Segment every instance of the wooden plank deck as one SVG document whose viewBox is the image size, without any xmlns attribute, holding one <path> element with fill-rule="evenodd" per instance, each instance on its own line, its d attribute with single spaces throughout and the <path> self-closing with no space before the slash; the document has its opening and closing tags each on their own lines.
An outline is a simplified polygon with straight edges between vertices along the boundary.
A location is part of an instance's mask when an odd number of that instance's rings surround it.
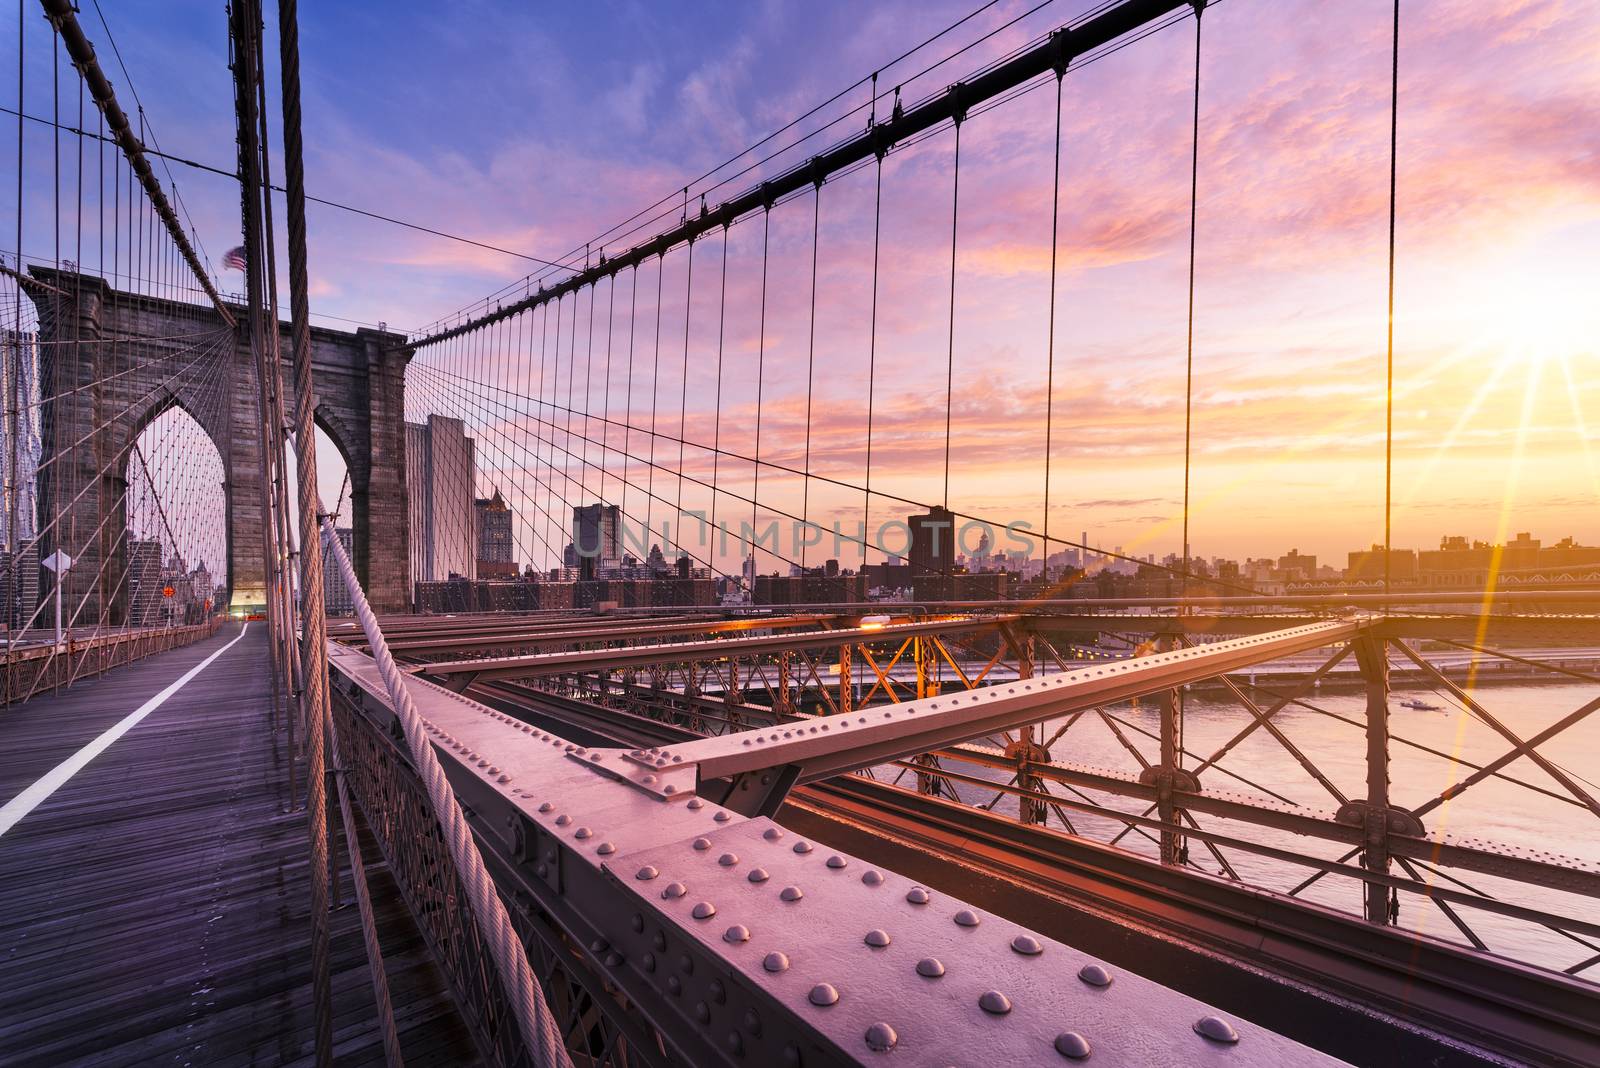
<svg viewBox="0 0 1600 1068">
<path fill-rule="evenodd" d="M 0 1065 L 290 1065 L 311 1063 L 308 859 L 304 813 L 287 813 L 286 746 L 269 721 L 268 653 L 264 623 L 259 624 L 0 838 Z M 0 805 L 10 799 L 240 633 L 232 624 L 215 636 L 0 713 Z M 369 845 L 366 856 L 402 1044 L 408 1064 L 477 1064 L 476 1051 L 381 859 Z M 357 914 L 347 872 L 341 876 L 344 906 L 333 913 L 334 1060 L 342 1066 L 384 1063 Z"/>
</svg>

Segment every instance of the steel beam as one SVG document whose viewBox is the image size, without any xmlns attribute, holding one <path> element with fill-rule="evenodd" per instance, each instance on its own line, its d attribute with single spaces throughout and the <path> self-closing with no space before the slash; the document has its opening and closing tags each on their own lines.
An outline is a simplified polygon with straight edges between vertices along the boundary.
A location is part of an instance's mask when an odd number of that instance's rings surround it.
<svg viewBox="0 0 1600 1068">
<path fill-rule="evenodd" d="M 1018 617 L 1006 615 L 982 618 L 965 616 L 912 623 L 853 627 L 798 633 L 672 643 L 624 648 L 536 654 L 412 665 L 408 671 L 439 677 L 459 676 L 479 680 L 590 672 L 793 650 L 831 647 L 867 641 L 890 640 L 908 635 L 993 628 Z"/>
<path fill-rule="evenodd" d="M 412 698 L 509 904 L 525 918 L 543 918 L 559 930 L 569 963 L 592 974 L 619 997 L 615 1011 L 637 1014 L 653 1027 L 670 1061 L 702 1065 L 878 1063 L 881 1050 L 893 1048 L 943 1064 L 981 1047 L 998 1062 L 1045 1063 L 1058 1059 L 1057 1035 L 1076 1030 L 1106 1065 L 1188 1065 L 1221 1055 L 1194 1027 L 1215 1009 L 1127 971 L 1105 988 L 1060 979 L 1098 962 L 1069 946 L 949 895 L 920 896 L 912 880 L 858 856 L 819 850 L 767 819 L 749 819 L 693 796 L 643 790 L 606 752 L 588 750 L 420 679 L 411 679 Z M 393 714 L 370 657 L 336 645 L 329 653 L 338 692 L 379 737 L 393 732 Z M 1240 1066 L 1333 1063 L 1327 1056 L 1244 1019 L 1235 1019 L 1226 1060 Z M 918 957 L 937 957 L 948 975 L 933 980 L 914 968 Z"/>
<path fill-rule="evenodd" d="M 807 725 L 746 732 L 671 746 L 650 759 L 663 767 L 697 769 L 700 780 L 733 779 L 789 766 L 799 767 L 797 782 L 804 783 L 914 755 L 1076 711 L 1169 689 L 1294 653 L 1351 641 L 1367 626 L 1361 621 L 1340 621 L 1295 628 L 1275 634 L 1242 638 L 1086 668 L 1047 677 L 818 719 Z M 771 799 L 752 796 L 758 811 L 770 807 Z"/>
<path fill-rule="evenodd" d="M 786 615 L 769 618 L 761 617 L 718 621 L 696 620 L 668 623 L 653 623 L 628 620 L 597 625 L 554 627 L 504 627 L 499 630 L 469 635 L 440 634 L 390 641 L 389 648 L 397 655 L 411 655 L 465 652 L 473 650 L 518 647 L 534 648 L 555 645 L 572 645 L 587 642 L 634 642 L 692 634 L 732 634 L 764 629 L 781 630 L 836 623 L 837 615 Z"/>
</svg>

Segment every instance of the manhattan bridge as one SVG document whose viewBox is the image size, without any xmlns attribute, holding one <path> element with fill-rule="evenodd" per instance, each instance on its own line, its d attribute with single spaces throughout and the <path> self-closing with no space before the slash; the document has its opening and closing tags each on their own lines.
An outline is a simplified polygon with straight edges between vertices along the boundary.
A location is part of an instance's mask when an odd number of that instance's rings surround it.
<svg viewBox="0 0 1600 1068">
<path fill-rule="evenodd" d="M 1266 591 L 1190 556 L 1191 474 L 1205 431 L 1194 419 L 1196 258 L 1228 219 L 1205 220 L 1206 55 L 1260 0 L 1120 0 L 1040 6 L 979 36 L 963 18 L 712 171 L 472 306 L 417 330 L 315 326 L 296 0 L 231 0 L 227 69 L 187 71 L 194 93 L 232 94 L 234 127 L 204 165 L 239 190 L 239 249 L 206 248 L 181 193 L 197 163 L 164 152 L 128 69 L 146 70 L 118 16 L 64 0 L 19 0 L 0 207 L 5 659 L 0 731 L 0 1064 L 992 1065 L 1600 1064 L 1600 789 L 1592 779 L 1600 693 L 1600 567 L 1582 562 L 1420 587 L 1392 545 L 1398 159 L 1406 152 L 1401 5 L 1378 4 L 1383 109 L 1388 353 L 1371 366 L 1382 463 L 1365 492 L 1384 507 L 1362 582 Z M 1062 114 L 1094 106 L 1093 71 L 1156 46 L 1178 57 L 1187 277 L 1181 304 L 1182 518 L 1165 563 L 1097 544 L 1063 513 L 1059 395 L 1083 313 L 1056 315 L 1071 246 L 1056 235 L 1077 203 Z M 987 507 L 958 366 L 987 309 L 962 300 L 969 219 L 1017 208 L 989 194 L 971 147 L 999 130 L 1055 161 L 1041 209 L 1040 421 L 1003 445 L 1042 459 L 1042 505 L 1027 525 Z M 918 335 L 926 460 L 909 479 L 881 346 L 908 281 L 890 237 L 910 197 L 928 205 L 914 281 L 942 302 Z M 1015 535 L 1048 565 L 1038 581 L 1010 585 L 953 564 L 982 530 L 985 549 Z M 846 405 L 817 360 L 846 327 L 860 382 Z M 1498 693 L 1548 680 L 1537 727 L 1504 712 Z M 1137 597 L 1101 588 L 1093 572 L 1126 564 L 1146 579 Z M 832 253 L 858 253 L 844 296 Z M 1526 833 L 1503 834 L 1505 811 L 1529 812 Z M 903 596 L 871 593 L 896 568 Z M 1040 120 L 997 127 L 1023 105 Z"/>
</svg>

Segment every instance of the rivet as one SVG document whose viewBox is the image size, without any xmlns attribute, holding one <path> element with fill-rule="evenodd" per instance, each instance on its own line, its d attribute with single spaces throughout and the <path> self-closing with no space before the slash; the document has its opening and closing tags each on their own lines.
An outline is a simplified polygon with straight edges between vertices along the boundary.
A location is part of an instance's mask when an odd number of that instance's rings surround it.
<svg viewBox="0 0 1600 1068">
<path fill-rule="evenodd" d="M 592 836 L 592 830 L 587 827 L 579 827 L 575 832 L 575 837 L 579 839 L 586 839 Z"/>
<path fill-rule="evenodd" d="M 645 865 L 636 872 L 636 879 L 642 881 L 647 881 L 655 879 L 659 876 L 659 871 L 656 867 L 649 865 Z"/>
<path fill-rule="evenodd" d="M 540 863 L 536 865 L 535 871 L 537 876 L 541 878 L 545 877 L 548 870 L 547 865 L 543 863 Z"/>
<path fill-rule="evenodd" d="M 763 832 L 763 838 L 769 841 L 777 841 L 783 837 L 783 831 L 776 827 L 770 827 Z"/>
<path fill-rule="evenodd" d="M 1041 954 L 1045 949 L 1038 939 L 1028 934 L 1019 934 L 1011 941 L 1011 949 L 1020 954 L 1030 956 Z"/>
<path fill-rule="evenodd" d="M 682 989 L 682 981 L 675 975 L 667 977 L 666 985 L 670 993 L 674 995 L 680 994 Z"/>
<path fill-rule="evenodd" d="M 496 781 L 502 784 L 509 782 L 511 777 L 509 774 L 500 774 Z"/>
<path fill-rule="evenodd" d="M 663 786 L 663 793 L 669 795 L 677 793 L 677 786 L 669 783 Z"/>
<path fill-rule="evenodd" d="M 747 1010 L 742 1021 L 745 1029 L 752 1035 L 759 1035 L 761 1031 L 761 1025 L 760 1020 L 753 1010 Z"/>
<path fill-rule="evenodd" d="M 605 951 L 608 946 L 608 942 L 604 938 L 599 938 L 590 943 L 590 951 L 597 954 Z"/>
<path fill-rule="evenodd" d="M 811 852 L 813 847 L 810 843 L 803 841 L 797 841 L 793 847 L 793 851 L 797 854 L 807 854 Z"/>
<path fill-rule="evenodd" d="M 871 1025 L 866 1032 L 865 1039 L 867 1046 L 874 1051 L 883 1052 L 891 1049 L 896 1045 L 898 1037 L 893 1027 L 883 1021 Z"/>
<path fill-rule="evenodd" d="M 616 846 L 610 842 L 602 842 L 597 849 L 597 853 L 603 855 L 608 855 L 616 852 Z"/>
<path fill-rule="evenodd" d="M 733 1054 L 738 1055 L 742 1054 L 743 1050 L 743 1039 L 739 1032 L 730 1030 L 725 1041 L 728 1048 Z"/>
<path fill-rule="evenodd" d="M 654 935 L 652 941 L 655 948 L 658 952 L 664 952 L 667 944 L 665 934 L 661 931 L 657 931 Z"/>
<path fill-rule="evenodd" d="M 694 961 L 687 953 L 679 956 L 679 964 L 680 970 L 686 974 L 692 974 L 694 969 Z"/>
<path fill-rule="evenodd" d="M 928 978 L 939 978 L 945 974 L 945 966 L 937 958 L 929 957 L 919 961 L 916 966 L 916 970 L 919 975 Z"/>
<path fill-rule="evenodd" d="M 712 843 L 708 838 L 700 837 L 693 840 L 692 844 L 692 848 L 697 851 L 704 851 L 709 849 Z"/>
<path fill-rule="evenodd" d="M 1215 1015 L 1208 1015 L 1199 1019 L 1193 1026 L 1195 1032 L 1210 1040 L 1227 1044 L 1238 1043 L 1239 1036 L 1236 1030 L 1227 1020 Z"/>
<path fill-rule="evenodd" d="M 697 797 L 692 799 L 687 803 L 687 807 L 691 810 L 697 810 L 703 807 L 705 803 L 703 799 Z"/>
<path fill-rule="evenodd" d="M 674 881 L 665 888 L 662 893 L 662 897 L 666 899 L 672 899 L 679 898 L 685 895 L 687 891 L 686 886 L 680 882 Z"/>
<path fill-rule="evenodd" d="M 866 934 L 864 940 L 866 945 L 878 948 L 886 947 L 890 944 L 891 939 L 887 932 L 881 929 L 873 929 Z"/>
<path fill-rule="evenodd" d="M 555 823 L 559 826 L 565 827 L 572 822 L 572 817 L 569 815 L 564 813 L 556 817 Z"/>
<path fill-rule="evenodd" d="M 1082 967 L 1078 974 L 1080 980 L 1092 986 L 1099 987 L 1105 987 L 1111 985 L 1112 977 L 1106 968 L 1098 964 L 1087 964 Z"/>
<path fill-rule="evenodd" d="M 1058 1035 L 1054 1041 L 1054 1047 L 1060 1055 L 1073 1059 L 1080 1059 L 1085 1058 L 1091 1053 L 1091 1047 L 1087 1039 L 1081 1034 L 1077 1032 L 1065 1032 Z"/>
<path fill-rule="evenodd" d="M 804 895 L 799 887 L 791 885 L 784 888 L 780 893 L 780 899 L 787 902 L 792 902 L 800 900 Z"/>
<path fill-rule="evenodd" d="M 723 941 L 730 943 L 740 943 L 747 942 L 750 937 L 750 931 L 745 925 L 735 925 L 730 927 L 724 932 Z"/>
<path fill-rule="evenodd" d="M 727 822 L 731 817 L 730 813 L 720 809 L 713 817 L 716 822 Z"/>
<path fill-rule="evenodd" d="M 643 785 L 653 785 L 657 780 L 656 776 L 652 774 L 645 774 L 640 780 Z"/>
<path fill-rule="evenodd" d="M 642 959 L 642 965 L 645 971 L 653 973 L 656 967 L 656 960 L 654 954 L 647 952 Z"/>
<path fill-rule="evenodd" d="M 919 887 L 914 887 L 906 894 L 906 899 L 910 904 L 919 905 L 927 904 L 930 899 L 930 894 L 926 889 Z"/>
<path fill-rule="evenodd" d="M 1002 993 L 996 990 L 990 990 L 982 995 L 979 1000 L 980 1007 L 986 1012 L 996 1015 L 1004 1015 L 1011 1011 L 1012 1005 L 1008 998 Z"/>
<path fill-rule="evenodd" d="M 828 868 L 837 870 L 845 868 L 849 862 L 844 857 L 837 855 L 833 855 L 828 858 L 826 864 Z"/>
<path fill-rule="evenodd" d="M 778 951 L 767 953 L 763 961 L 763 967 L 767 972 L 776 973 L 787 970 L 790 962 L 785 954 Z"/>
<path fill-rule="evenodd" d="M 956 914 L 953 919 L 956 924 L 965 927 L 972 928 L 978 926 L 981 921 L 979 916 L 970 909 L 963 909 Z"/>
<path fill-rule="evenodd" d="M 729 852 L 721 855 L 718 860 L 719 865 L 725 867 L 729 867 L 737 865 L 739 859 L 736 854 Z"/>
<path fill-rule="evenodd" d="M 617 967 L 623 963 L 623 957 L 615 951 L 607 955 L 604 960 L 605 966 L 611 968 Z"/>
<path fill-rule="evenodd" d="M 635 913 L 631 920 L 631 926 L 636 933 L 641 933 L 644 929 L 644 919 L 641 913 Z"/>
<path fill-rule="evenodd" d="M 726 1003 L 726 991 L 722 981 L 719 979 L 712 979 L 709 984 L 709 991 L 713 1002 L 720 1005 Z"/>
<path fill-rule="evenodd" d="M 809 993 L 808 998 L 813 1005 L 822 1006 L 831 1006 L 839 1001 L 839 992 L 833 985 L 826 983 L 819 983 L 814 986 Z"/>
<path fill-rule="evenodd" d="M 875 870 L 869 870 L 863 874 L 861 882 L 869 886 L 876 886 L 881 885 L 884 881 L 884 876 L 879 872 Z"/>
<path fill-rule="evenodd" d="M 795 1046 L 791 1044 L 784 1047 L 782 1053 L 782 1062 L 785 1068 L 800 1068 L 801 1062 L 801 1055 L 799 1049 Z"/>
<path fill-rule="evenodd" d="M 702 901 L 693 906 L 691 913 L 692 917 L 696 919 L 702 920 L 710 918 L 715 915 L 716 911 L 715 907 L 710 902 Z"/>
<path fill-rule="evenodd" d="M 751 870 L 748 874 L 747 878 L 752 883 L 761 883 L 767 881 L 770 876 L 766 870 L 758 867 Z"/>
</svg>

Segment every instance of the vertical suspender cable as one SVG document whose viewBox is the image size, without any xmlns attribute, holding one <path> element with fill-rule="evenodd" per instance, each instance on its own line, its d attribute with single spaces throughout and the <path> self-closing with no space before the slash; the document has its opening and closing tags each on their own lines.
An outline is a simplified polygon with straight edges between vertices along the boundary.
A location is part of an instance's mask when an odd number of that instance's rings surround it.
<svg viewBox="0 0 1600 1068">
<path fill-rule="evenodd" d="M 802 526 L 800 563 L 803 571 L 806 565 L 809 518 L 809 496 L 812 417 L 816 323 L 818 244 L 820 220 L 820 194 L 823 182 L 819 176 L 814 183 L 813 253 L 811 268 L 806 406 L 801 518 Z"/>
<path fill-rule="evenodd" d="M 680 401 L 680 423 L 678 432 L 679 454 L 677 474 L 677 496 L 676 503 L 677 515 L 674 520 L 674 529 L 678 531 L 675 547 L 682 553 L 681 532 L 683 511 L 682 504 L 683 470 L 685 455 L 686 405 L 687 399 L 687 371 L 689 356 L 690 324 L 691 318 L 694 239 L 690 239 L 686 252 L 687 266 L 685 309 L 683 372 Z"/>
<path fill-rule="evenodd" d="M 957 262 L 957 247 L 961 130 L 964 116 L 958 99 L 956 104 L 952 204 L 950 296 L 947 359 L 946 431 L 945 440 L 944 463 L 943 504 L 945 508 L 949 508 L 949 494 L 952 424 L 953 382 L 953 348 Z M 959 94 L 959 86 L 951 90 Z M 956 535 L 952 529 L 952 539 Z"/>
<path fill-rule="evenodd" d="M 872 437 L 874 406 L 877 310 L 878 306 L 881 217 L 881 199 L 884 146 L 880 143 L 876 150 L 872 278 L 869 324 L 869 370 L 864 479 L 864 503 L 861 548 L 861 558 L 863 574 L 867 565 L 868 531 L 870 520 Z"/>
<path fill-rule="evenodd" d="M 757 385 L 754 448 L 754 469 L 751 501 L 752 509 L 750 548 L 750 559 L 755 567 L 755 548 L 758 537 L 757 530 L 759 501 L 760 455 L 764 368 L 765 326 L 769 253 L 770 219 L 771 205 L 770 201 L 763 206 L 763 236 L 758 337 Z M 755 590 L 753 568 L 748 594 L 753 602 Z"/>
<path fill-rule="evenodd" d="M 715 561 L 718 544 L 716 540 L 718 530 L 716 513 L 719 495 L 720 425 L 725 327 L 727 265 L 729 228 L 725 218 L 723 228 L 719 306 L 719 316 L 714 413 L 713 442 L 712 495 L 710 519 L 711 535 L 714 540 L 712 548 L 707 553 L 708 559 Z"/>
<path fill-rule="evenodd" d="M 308 770 L 307 821 L 311 852 L 313 991 L 316 1055 L 319 1066 L 332 1063 L 332 1011 L 328 956 L 327 885 L 322 878 L 327 866 L 326 801 L 322 786 L 323 739 L 329 721 L 322 542 L 318 534 L 318 477 L 313 418 L 316 403 L 311 368 L 304 177 L 298 41 L 297 0 L 279 0 L 284 160 L 294 369 L 302 622 L 302 715 L 306 722 L 312 765 Z M 386 990 L 378 990 L 386 1053 L 395 1062 L 398 1046 L 391 1050 L 392 1014 L 388 1010 Z M 381 960 L 372 959 L 375 986 L 382 982 Z M 353 839 L 346 843 L 353 853 L 360 847 Z M 357 872 L 358 894 L 365 890 Z"/>
<path fill-rule="evenodd" d="M 1395 0 L 1393 7 L 1391 85 L 1389 201 L 1388 238 L 1386 401 L 1384 519 L 1384 560 L 1383 585 L 1385 596 L 1391 592 L 1392 566 L 1392 483 L 1395 291 L 1396 269 L 1397 161 L 1398 99 L 1398 56 L 1400 21 L 1399 0 Z"/>
<path fill-rule="evenodd" d="M 1066 64 L 1061 62 L 1056 68 L 1057 90 L 1055 109 L 1055 131 L 1050 269 L 1049 306 L 1047 344 L 1046 422 L 1044 468 L 1043 527 L 1044 576 L 1048 582 L 1048 562 L 1051 542 L 1049 536 L 1050 514 L 1049 507 L 1053 417 L 1053 383 L 1057 293 L 1060 174 L 1063 84 Z"/>
<path fill-rule="evenodd" d="M 655 498 L 653 487 L 656 462 L 657 419 L 659 398 L 659 374 L 660 334 L 666 250 L 662 249 L 657 259 L 658 267 L 658 281 L 656 299 L 652 377 L 652 401 L 650 425 L 649 456 L 647 470 L 647 493 L 644 543 L 647 547 L 650 541 Z"/>
<path fill-rule="evenodd" d="M 1200 103 L 1201 17 L 1205 5 L 1202 0 L 1194 5 L 1196 23 L 1193 98 L 1188 293 L 1185 399 L 1184 468 L 1182 528 L 1182 555 L 1181 594 L 1187 598 L 1191 564 L 1189 536 L 1191 478 L 1191 446 L 1195 301 L 1198 151 Z"/>
</svg>

